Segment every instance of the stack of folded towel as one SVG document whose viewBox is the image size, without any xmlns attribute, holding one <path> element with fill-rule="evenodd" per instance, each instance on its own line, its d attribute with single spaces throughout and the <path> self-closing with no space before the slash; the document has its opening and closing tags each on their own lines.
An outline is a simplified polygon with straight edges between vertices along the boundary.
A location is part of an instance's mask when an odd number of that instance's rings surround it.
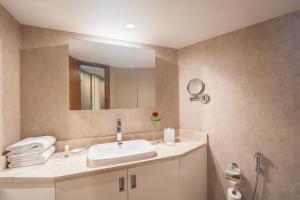
<svg viewBox="0 0 300 200">
<path fill-rule="evenodd" d="M 7 147 L 6 151 L 8 151 L 7 155 L 8 167 L 11 168 L 21 167 L 35 165 L 39 165 L 45 163 L 55 151 L 55 147 L 54 144 L 56 140 L 56 138 L 52 136 L 42 136 L 40 137 L 35 137 L 27 138 Z"/>
</svg>

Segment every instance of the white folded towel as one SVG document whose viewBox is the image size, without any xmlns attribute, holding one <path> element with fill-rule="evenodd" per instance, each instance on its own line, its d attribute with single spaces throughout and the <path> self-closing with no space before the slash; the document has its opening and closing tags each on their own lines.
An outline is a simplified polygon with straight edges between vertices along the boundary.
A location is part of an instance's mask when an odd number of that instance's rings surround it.
<svg viewBox="0 0 300 200">
<path fill-rule="evenodd" d="M 24 166 L 39 165 L 45 163 L 55 151 L 55 147 L 53 146 L 52 146 L 49 148 L 41 154 L 37 154 L 33 156 L 31 154 L 29 157 L 29 155 L 17 158 L 15 158 L 11 159 L 11 163 L 9 160 L 9 164 L 8 166 L 9 168 L 26 167 Z M 11 157 L 8 157 L 8 161 L 10 158 Z"/>
<path fill-rule="evenodd" d="M 36 160 L 40 158 L 45 151 L 50 151 L 48 150 L 53 151 L 50 149 L 54 147 L 54 151 L 55 149 L 55 147 L 54 146 L 50 146 L 48 149 L 41 153 L 32 153 L 18 154 L 14 154 L 7 157 L 7 161 L 10 162 L 24 162 Z"/>
<path fill-rule="evenodd" d="M 52 145 L 55 143 L 56 139 L 54 136 L 43 136 L 39 137 L 32 137 L 24 139 L 14 144 L 7 147 L 6 150 L 10 152 L 6 155 L 9 156 L 19 154 L 23 154 L 40 153 L 44 152 L 47 149 Z"/>
</svg>

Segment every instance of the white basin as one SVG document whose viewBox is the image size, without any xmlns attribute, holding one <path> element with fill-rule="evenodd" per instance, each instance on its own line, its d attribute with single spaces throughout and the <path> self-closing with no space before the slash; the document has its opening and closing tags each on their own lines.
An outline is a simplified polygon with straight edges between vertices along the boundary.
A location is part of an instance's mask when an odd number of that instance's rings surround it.
<svg viewBox="0 0 300 200">
<path fill-rule="evenodd" d="M 145 140 L 134 140 L 130 141 L 125 141 L 120 145 L 117 143 L 111 143 L 99 144 L 91 146 L 88 151 L 88 156 L 87 165 L 90 167 L 96 167 L 109 164 L 114 164 L 119 163 L 139 160 L 148 158 L 156 156 L 156 152 L 154 146 L 149 142 Z"/>
</svg>

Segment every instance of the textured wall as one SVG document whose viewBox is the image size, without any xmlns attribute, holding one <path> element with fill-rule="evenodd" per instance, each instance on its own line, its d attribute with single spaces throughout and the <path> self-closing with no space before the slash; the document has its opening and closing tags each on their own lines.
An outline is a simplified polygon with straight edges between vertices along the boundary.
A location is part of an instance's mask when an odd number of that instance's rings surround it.
<svg viewBox="0 0 300 200">
<path fill-rule="evenodd" d="M 17 21 L 0 5 L 0 152 L 2 153 L 6 146 L 11 144 L 20 138 L 20 129 L 21 125 L 20 118 L 20 50 L 21 40 L 20 31 L 20 27 Z M 0 155 L 0 171 L 3 167 L 4 161 Z"/>
<path fill-rule="evenodd" d="M 91 40 L 101 42 L 107 42 L 117 44 L 123 44 L 125 43 L 100 38 L 64 32 L 26 26 L 22 26 L 22 48 L 21 55 L 22 77 L 22 137 L 49 134 L 54 134 L 59 140 L 87 137 L 110 135 L 114 134 L 116 126 L 116 118 L 123 118 L 123 133 L 139 132 L 151 130 L 151 125 L 149 121 L 150 114 L 155 109 L 138 109 L 83 111 L 70 111 L 68 103 L 69 101 L 69 88 L 68 83 L 69 79 L 68 54 L 68 49 L 67 45 L 70 38 Z M 157 95 L 157 111 L 161 112 L 163 119 L 159 126 L 160 128 L 168 126 L 177 128 L 179 126 L 178 101 L 178 80 L 177 57 L 177 51 L 173 49 L 153 46 L 145 46 L 156 51 L 157 83 L 156 89 Z M 128 43 L 128 45 L 137 46 L 143 46 L 141 45 Z"/>
<path fill-rule="evenodd" d="M 239 187 L 245 198 L 249 199 L 255 178 L 255 161 L 252 157 L 257 150 L 264 153 L 267 159 L 263 160 L 263 178 L 259 185 L 259 199 L 267 200 L 300 199 L 300 83 L 300 11 L 265 22 L 181 49 L 178 53 L 180 110 L 180 128 L 185 128 L 206 131 L 209 135 L 208 170 L 208 192 L 209 200 L 224 200 L 228 184 L 224 180 L 223 170 L 230 162 L 237 162 L 242 170 L 244 177 L 243 184 Z M 207 93 L 211 95 L 211 102 L 206 105 L 196 102 L 190 102 L 186 87 L 188 80 L 194 78 L 200 78 L 206 83 Z"/>
</svg>

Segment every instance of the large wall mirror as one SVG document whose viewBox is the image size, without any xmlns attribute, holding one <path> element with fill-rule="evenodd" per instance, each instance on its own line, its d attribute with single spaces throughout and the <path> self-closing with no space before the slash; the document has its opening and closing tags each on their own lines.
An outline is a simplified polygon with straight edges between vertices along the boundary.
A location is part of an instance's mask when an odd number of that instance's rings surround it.
<svg viewBox="0 0 300 200">
<path fill-rule="evenodd" d="M 70 110 L 85 110 L 108 109 L 119 109 L 138 108 L 155 107 L 156 103 L 155 80 L 155 52 L 149 49 L 139 48 L 86 41 L 82 40 L 71 39 L 69 42 L 69 84 Z"/>
</svg>

